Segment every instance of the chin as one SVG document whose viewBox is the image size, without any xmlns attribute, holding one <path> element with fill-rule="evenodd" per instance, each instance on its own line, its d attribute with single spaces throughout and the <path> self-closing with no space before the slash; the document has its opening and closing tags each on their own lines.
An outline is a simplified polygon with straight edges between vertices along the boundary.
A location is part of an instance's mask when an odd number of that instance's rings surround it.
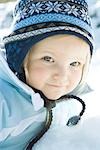
<svg viewBox="0 0 100 150">
<path fill-rule="evenodd" d="M 55 90 L 56 91 L 52 90 L 41 90 L 40 88 L 40 90 L 44 95 L 45 97 L 51 100 L 58 100 L 58 99 L 66 94 L 67 94 L 66 91 L 57 90 L 59 91 Z"/>
<path fill-rule="evenodd" d="M 52 100 L 56 100 L 63 96 L 65 94 L 61 95 L 55 95 L 57 96 L 53 95 L 45 95 L 48 99 Z"/>
</svg>

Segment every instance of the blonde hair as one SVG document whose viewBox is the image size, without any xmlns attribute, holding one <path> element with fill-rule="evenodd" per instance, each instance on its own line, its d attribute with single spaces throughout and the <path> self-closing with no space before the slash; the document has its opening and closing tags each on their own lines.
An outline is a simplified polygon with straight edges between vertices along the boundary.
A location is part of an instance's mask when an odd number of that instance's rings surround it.
<svg viewBox="0 0 100 150">
<path fill-rule="evenodd" d="M 89 51 L 88 52 L 86 59 L 86 62 L 83 68 L 82 73 L 81 79 L 79 83 L 75 89 L 71 92 L 69 94 L 79 95 L 90 91 L 88 90 L 92 90 L 91 89 L 88 85 L 86 81 L 87 75 L 89 71 L 89 68 L 91 60 L 91 55 Z"/>
</svg>

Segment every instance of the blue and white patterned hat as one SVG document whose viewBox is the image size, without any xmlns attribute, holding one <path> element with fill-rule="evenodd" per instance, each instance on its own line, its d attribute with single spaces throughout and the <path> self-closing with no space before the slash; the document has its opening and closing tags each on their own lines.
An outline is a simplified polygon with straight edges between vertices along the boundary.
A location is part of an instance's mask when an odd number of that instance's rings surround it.
<svg viewBox="0 0 100 150">
<path fill-rule="evenodd" d="M 4 37 L 5 49 L 6 47 L 7 60 L 10 67 L 13 71 L 15 71 L 19 72 L 20 68 L 21 65 L 28 51 L 31 47 L 32 45 L 49 36 L 57 34 L 72 34 L 82 38 L 90 45 L 91 53 L 92 55 L 93 47 L 93 37 L 91 23 L 90 18 L 88 12 L 88 5 L 86 1 L 87 0 L 19 0 L 17 4 L 16 5 L 14 12 L 14 19 L 11 34 L 6 37 Z"/>
</svg>

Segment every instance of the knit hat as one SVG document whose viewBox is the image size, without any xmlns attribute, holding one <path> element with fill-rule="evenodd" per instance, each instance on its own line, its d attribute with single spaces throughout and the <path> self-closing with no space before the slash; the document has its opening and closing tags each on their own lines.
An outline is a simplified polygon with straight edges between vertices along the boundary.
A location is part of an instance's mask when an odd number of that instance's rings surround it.
<svg viewBox="0 0 100 150">
<path fill-rule="evenodd" d="M 21 65 L 26 55 L 31 47 L 36 43 L 45 38 L 53 35 L 62 34 L 68 34 L 75 35 L 85 40 L 90 46 L 90 51 L 92 55 L 93 47 L 93 37 L 91 23 L 90 18 L 88 14 L 88 5 L 86 1 L 87 0 L 19 0 L 16 5 L 14 11 L 14 19 L 12 27 L 11 33 L 3 39 L 5 44 L 7 61 L 11 69 L 15 72 L 20 72 L 21 70 Z"/>
</svg>

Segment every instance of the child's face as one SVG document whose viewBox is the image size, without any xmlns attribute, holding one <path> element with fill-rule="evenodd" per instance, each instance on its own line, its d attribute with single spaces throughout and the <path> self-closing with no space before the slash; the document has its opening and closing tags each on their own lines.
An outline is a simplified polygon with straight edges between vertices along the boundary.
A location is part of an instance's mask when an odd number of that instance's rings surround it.
<svg viewBox="0 0 100 150">
<path fill-rule="evenodd" d="M 45 96 L 50 99 L 57 99 L 66 94 L 72 91 L 78 85 L 81 80 L 83 68 L 86 61 L 87 56 L 90 52 L 90 48 L 88 44 L 84 41 L 74 36 L 62 35 L 57 35 L 45 39 L 38 43 L 33 46 L 32 49 L 25 59 L 24 66 L 27 84 L 37 89 L 42 91 Z"/>
</svg>

